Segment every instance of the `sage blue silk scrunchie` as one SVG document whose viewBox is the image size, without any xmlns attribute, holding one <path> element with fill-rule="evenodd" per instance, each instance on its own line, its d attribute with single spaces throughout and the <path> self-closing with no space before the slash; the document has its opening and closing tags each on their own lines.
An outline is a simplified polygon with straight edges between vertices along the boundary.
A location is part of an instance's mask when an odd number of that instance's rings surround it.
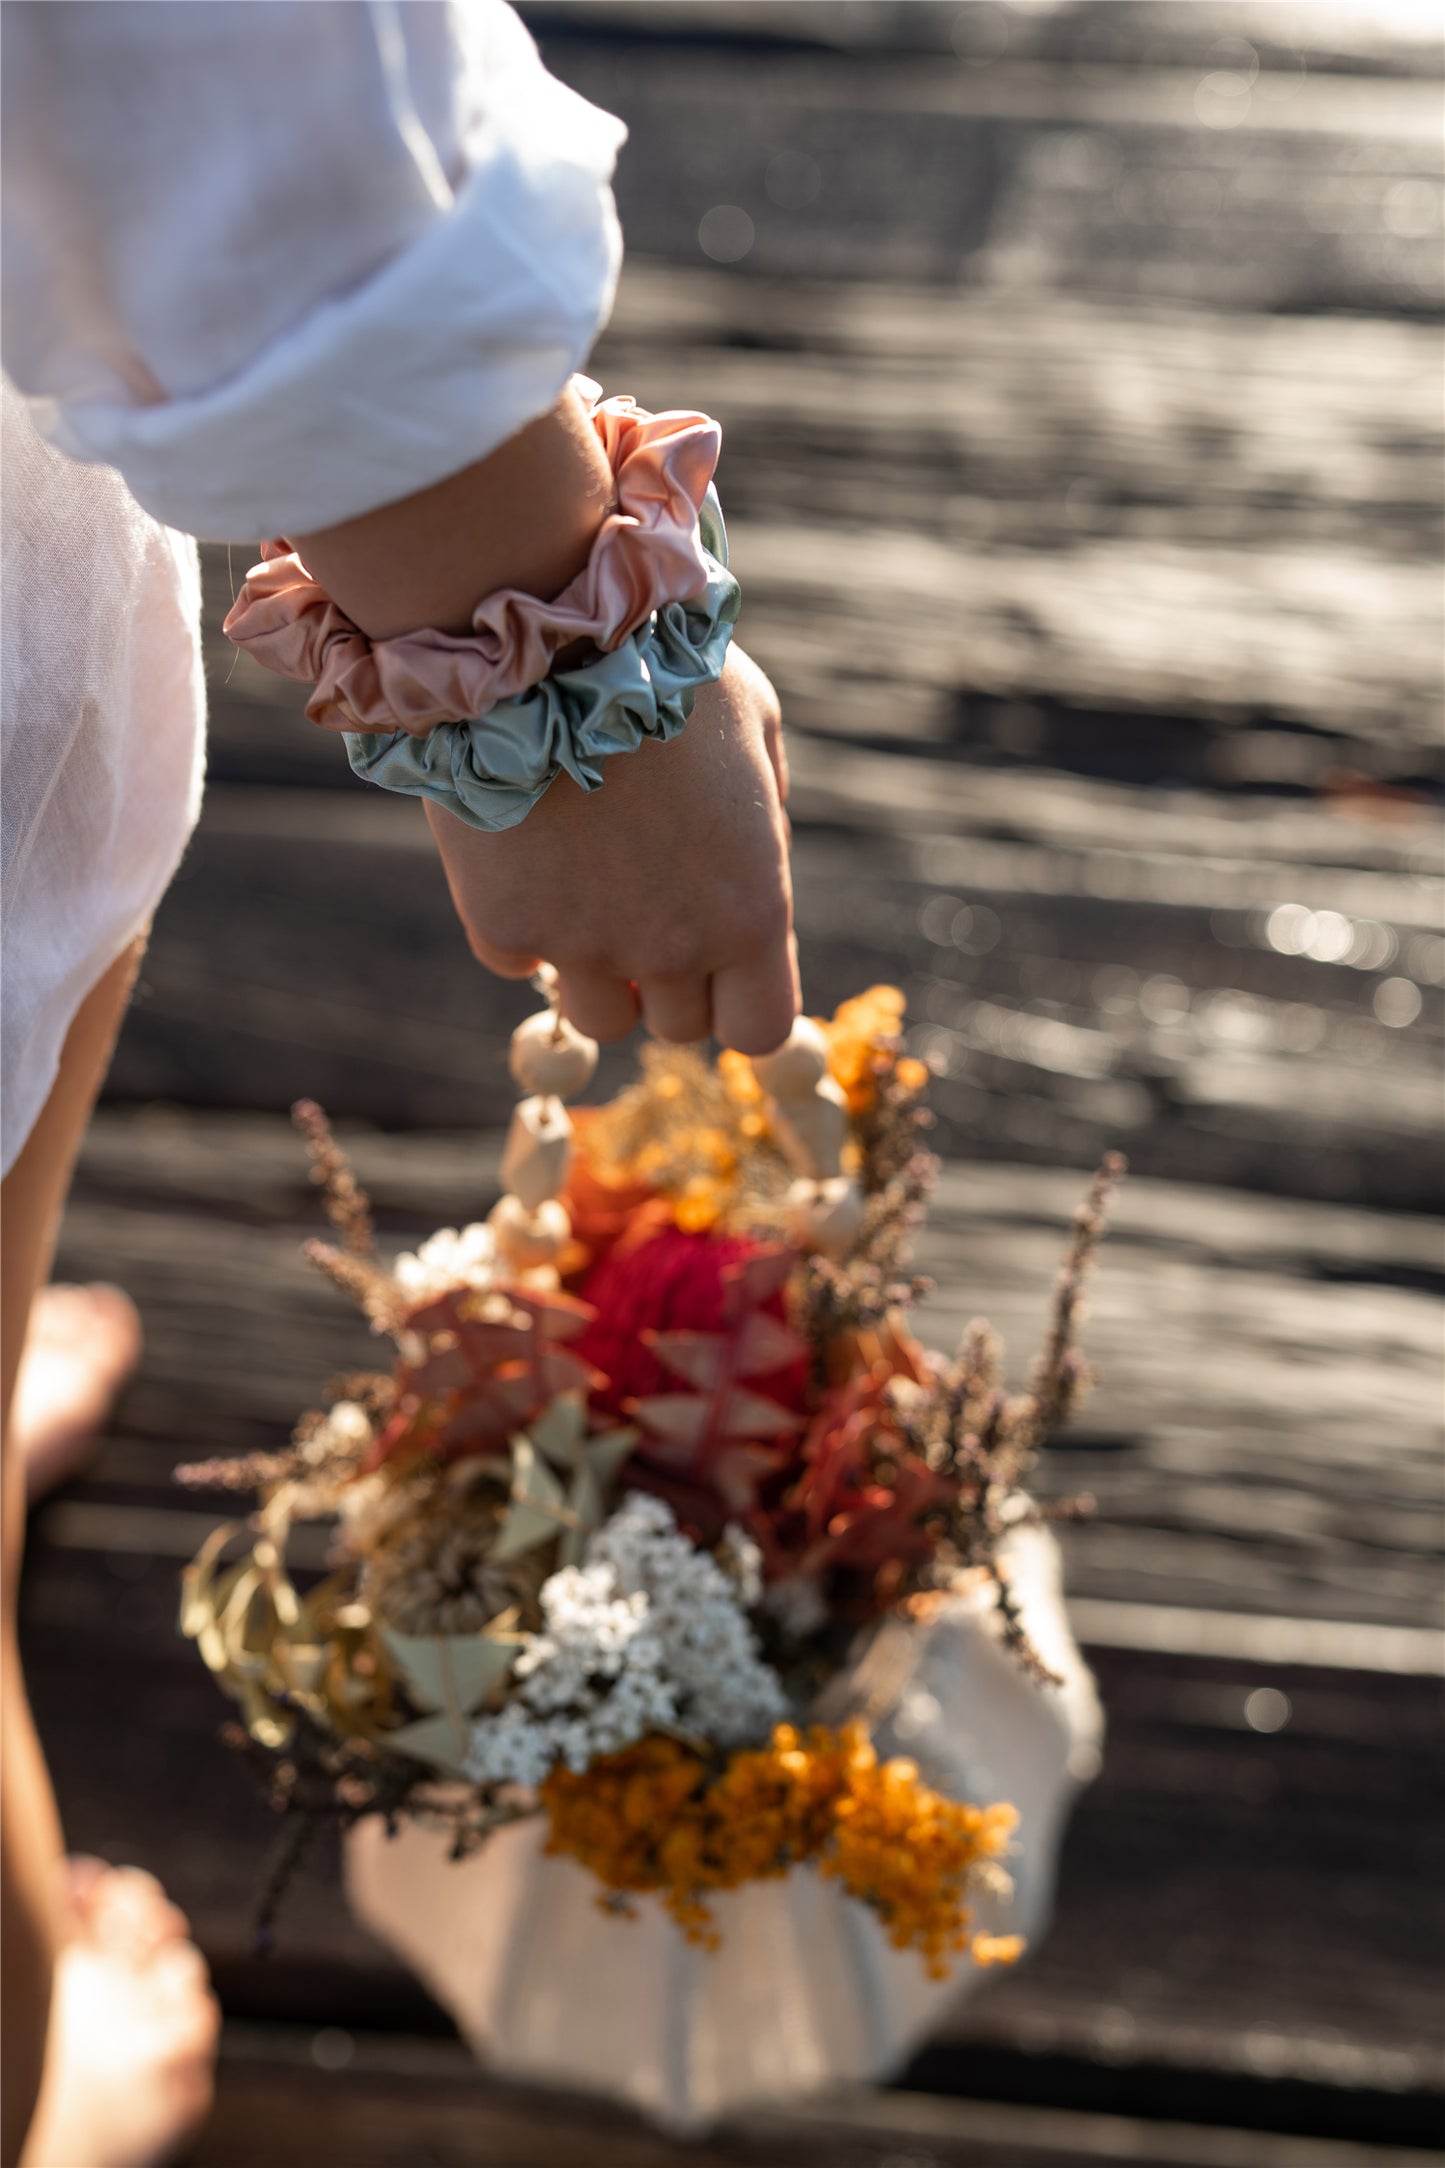
<svg viewBox="0 0 1445 2168">
<path fill-rule="evenodd" d="M 389 790 L 429 798 L 478 830 L 499 831 L 520 824 L 560 772 L 567 772 L 584 791 L 596 790 L 604 781 L 600 763 L 614 753 L 633 751 L 647 737 L 664 743 L 678 734 L 691 713 L 697 689 L 719 679 L 741 602 L 739 583 L 727 568 L 726 530 L 716 492 L 710 485 L 699 513 L 699 532 L 709 569 L 708 585 L 694 598 L 666 603 L 613 650 L 550 675 L 526 692 L 501 700 L 476 718 L 438 724 L 428 734 L 358 732 L 342 734 L 354 773 Z"/>
</svg>

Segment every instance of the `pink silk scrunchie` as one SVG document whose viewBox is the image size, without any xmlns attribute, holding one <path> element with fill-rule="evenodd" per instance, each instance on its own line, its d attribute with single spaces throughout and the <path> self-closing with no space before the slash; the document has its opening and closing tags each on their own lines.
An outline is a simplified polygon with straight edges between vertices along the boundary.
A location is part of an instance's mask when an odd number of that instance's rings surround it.
<svg viewBox="0 0 1445 2168">
<path fill-rule="evenodd" d="M 675 411 L 652 415 L 625 395 L 601 399 L 600 386 L 580 376 L 572 381 L 594 403 L 590 417 L 613 471 L 619 508 L 605 519 L 581 573 L 551 602 L 511 589 L 498 590 L 477 605 L 470 634 L 452 635 L 428 628 L 374 642 L 346 617 L 283 540 L 262 543 L 263 562 L 251 569 L 223 626 L 230 639 L 274 672 L 315 684 L 305 712 L 314 723 L 333 730 L 428 733 L 438 724 L 479 716 L 497 702 L 542 682 L 561 649 L 582 638 L 609 652 L 663 605 L 699 594 L 710 577 L 698 531 L 698 515 L 716 466 L 722 435 L 717 423 L 699 412 Z"/>
</svg>

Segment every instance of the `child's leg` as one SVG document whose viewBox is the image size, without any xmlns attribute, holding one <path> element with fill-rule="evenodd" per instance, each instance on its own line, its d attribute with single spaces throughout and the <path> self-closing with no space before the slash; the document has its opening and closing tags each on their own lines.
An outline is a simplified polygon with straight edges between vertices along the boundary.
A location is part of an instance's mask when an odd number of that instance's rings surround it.
<svg viewBox="0 0 1445 2168">
<path fill-rule="evenodd" d="M 0 1648 L 3 1682 L 0 1721 L 0 2014 L 3 2019 L 3 2088 L 0 2092 L 0 2160 L 8 2168 L 19 2161 L 41 2086 L 57 1956 L 84 1915 L 84 1906 L 68 1887 L 58 1814 L 26 1698 L 18 1651 L 16 1601 L 24 1531 L 24 1473 L 20 1454 L 10 1446 L 9 1414 L 33 1300 L 48 1274 L 60 1217 L 80 1142 L 107 1064 L 143 945 L 139 942 L 107 971 L 78 1011 L 67 1038 L 57 1078 L 44 1110 L 2 1188 L 3 1248 L 0 1252 L 0 1471 L 4 1484 L 3 1579 Z M 130 1892 L 151 1922 L 152 1945 L 175 1940 L 174 1924 L 138 1884 Z M 111 1948 L 122 1947 L 113 1907 L 104 1927 Z M 133 1943 L 125 1960 L 139 1977 L 140 1951 Z M 99 1904 L 103 1875 L 88 1895 Z M 166 1982 L 177 2007 L 186 1999 Z M 76 2073 L 65 2090 L 75 2101 Z"/>
<path fill-rule="evenodd" d="M 28 1330 L 8 1418 L 10 1445 L 23 1461 L 27 1502 L 32 1508 L 42 1497 L 83 1471 L 95 1456 L 108 1413 L 140 1359 L 142 1334 L 136 1307 L 118 1287 L 99 1285 L 42 1287 L 31 1305 Z"/>
</svg>

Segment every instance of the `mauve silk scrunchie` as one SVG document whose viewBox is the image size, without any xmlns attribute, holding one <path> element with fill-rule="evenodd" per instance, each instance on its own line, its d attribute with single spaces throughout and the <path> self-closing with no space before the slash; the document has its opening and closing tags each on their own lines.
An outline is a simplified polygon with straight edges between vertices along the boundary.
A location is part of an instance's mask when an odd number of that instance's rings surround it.
<svg viewBox="0 0 1445 2168">
<path fill-rule="evenodd" d="M 233 641 L 274 672 L 315 684 L 305 712 L 313 722 L 339 731 L 427 734 L 440 724 L 473 717 L 545 680 L 557 653 L 579 639 L 610 653 L 664 606 L 704 594 L 713 571 L 697 525 L 720 451 L 721 429 L 706 415 L 682 410 L 650 415 L 626 395 L 601 399 L 599 385 L 579 376 L 572 381 L 593 403 L 591 419 L 613 471 L 619 508 L 603 521 L 583 571 L 551 602 L 506 588 L 483 599 L 465 636 L 427 629 L 373 642 L 335 605 L 282 540 L 263 543 L 263 562 L 250 570 L 224 628 Z"/>
<path fill-rule="evenodd" d="M 666 602 L 614 649 L 552 672 L 530 689 L 494 704 L 478 717 L 440 724 L 426 734 L 347 733 L 344 740 L 354 772 L 386 789 L 427 798 L 478 829 L 497 831 L 520 823 L 559 774 L 565 772 L 586 792 L 600 787 L 606 757 L 635 750 L 644 739 L 667 743 L 689 718 L 697 689 L 720 678 L 740 600 L 739 584 L 726 568 L 727 539 L 715 492 L 709 487 L 698 519 L 709 571 L 705 588 L 685 601 Z"/>
</svg>

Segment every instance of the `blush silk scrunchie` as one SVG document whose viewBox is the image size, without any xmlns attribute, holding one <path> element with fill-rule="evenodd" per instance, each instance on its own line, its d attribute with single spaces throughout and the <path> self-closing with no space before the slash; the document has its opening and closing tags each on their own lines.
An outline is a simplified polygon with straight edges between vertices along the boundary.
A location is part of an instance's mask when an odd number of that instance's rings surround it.
<svg viewBox="0 0 1445 2168">
<path fill-rule="evenodd" d="M 618 505 L 600 527 L 583 571 L 551 602 L 511 589 L 498 590 L 478 604 L 469 634 L 453 635 L 428 628 L 373 642 L 337 607 L 283 540 L 262 543 L 263 562 L 250 570 L 224 627 L 231 640 L 277 673 L 315 683 L 305 713 L 320 726 L 343 731 L 427 735 L 438 725 L 474 717 L 544 681 L 557 653 L 581 639 L 606 654 L 617 650 L 660 610 L 706 592 L 714 571 L 699 535 L 698 518 L 717 462 L 722 432 L 705 414 L 682 411 L 650 414 L 625 395 L 603 399 L 598 384 L 579 376 L 572 382 L 592 403 L 591 420 L 612 468 Z"/>
<path fill-rule="evenodd" d="M 560 772 L 566 772 L 587 792 L 603 783 L 600 762 L 613 753 L 633 751 L 645 737 L 665 743 L 679 732 L 690 714 L 698 687 L 719 679 L 741 598 L 738 583 L 726 568 L 727 546 L 720 505 L 709 486 L 698 521 L 708 578 L 701 592 L 684 601 L 666 602 L 611 650 L 548 675 L 529 690 L 496 703 L 476 718 L 442 723 L 421 737 L 404 731 L 346 733 L 347 752 L 355 773 L 387 789 L 427 797 L 478 829 L 501 830 L 520 823 Z"/>
</svg>

